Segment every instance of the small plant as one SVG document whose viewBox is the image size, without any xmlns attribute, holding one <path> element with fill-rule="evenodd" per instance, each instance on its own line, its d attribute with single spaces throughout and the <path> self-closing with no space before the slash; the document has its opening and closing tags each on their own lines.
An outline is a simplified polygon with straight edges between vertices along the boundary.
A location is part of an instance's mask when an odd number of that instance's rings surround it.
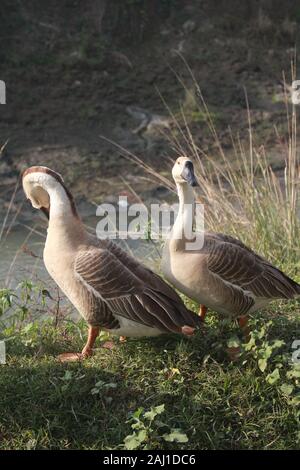
<svg viewBox="0 0 300 470">
<path fill-rule="evenodd" d="M 251 332 L 251 336 L 249 342 L 244 345 L 244 350 L 247 352 L 251 352 L 253 357 L 257 360 L 258 366 L 261 372 L 265 372 L 270 364 L 270 360 L 274 355 L 275 352 L 283 346 L 285 345 L 285 342 L 281 340 L 268 341 L 267 337 L 267 333 L 272 325 L 274 323 L 270 320 L 263 326 L 258 329 Z M 275 380 L 276 375 L 274 372 L 268 375 L 274 374 L 270 380 Z"/>
<path fill-rule="evenodd" d="M 31 323 L 47 314 L 47 318 L 51 313 L 55 319 L 55 324 L 57 324 L 58 319 L 61 315 L 60 302 L 61 298 L 59 294 L 58 294 L 57 298 L 53 298 L 48 289 L 41 283 L 35 283 L 30 280 L 25 280 L 20 282 L 15 289 L 10 289 L 6 288 L 0 289 L 0 327 L 3 329 L 10 326 L 13 327 L 23 328 L 24 324 Z"/>
<path fill-rule="evenodd" d="M 166 424 L 157 419 L 165 410 L 165 405 L 163 404 L 151 408 L 150 411 L 145 411 L 142 407 L 135 411 L 132 416 L 128 421 L 131 425 L 133 433 L 125 437 L 123 448 L 128 450 L 141 449 L 149 449 L 150 442 L 159 442 L 163 441 L 170 442 L 184 443 L 188 442 L 188 436 L 179 429 L 175 428 L 171 428 Z"/>
<path fill-rule="evenodd" d="M 1 289 L 0 292 L 0 317 L 4 315 L 4 313 L 8 311 L 11 307 L 12 306 L 13 298 L 17 296 L 16 295 L 11 289 Z"/>
<path fill-rule="evenodd" d="M 269 341 L 268 337 L 268 333 L 274 322 L 270 320 L 263 326 L 256 330 L 252 331 L 250 341 L 242 346 L 242 357 L 244 364 L 250 359 L 249 354 L 256 360 L 259 370 L 265 374 L 265 380 L 268 384 L 278 386 L 282 395 L 287 398 L 291 405 L 300 405 L 300 364 L 295 364 L 291 362 L 290 357 L 287 351 L 280 351 L 286 345 L 285 341 L 277 339 Z"/>
</svg>

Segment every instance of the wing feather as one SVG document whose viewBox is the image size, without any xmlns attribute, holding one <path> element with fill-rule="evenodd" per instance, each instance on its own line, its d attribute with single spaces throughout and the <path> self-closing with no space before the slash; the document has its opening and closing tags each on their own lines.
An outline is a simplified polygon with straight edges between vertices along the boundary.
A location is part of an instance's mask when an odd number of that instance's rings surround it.
<svg viewBox="0 0 300 470">
<path fill-rule="evenodd" d="M 100 246 L 93 246 L 79 252 L 76 258 L 74 267 L 76 275 L 96 297 L 98 296 L 107 306 L 112 313 L 122 316 L 130 320 L 167 332 L 180 332 L 183 325 L 195 327 L 200 325 L 201 321 L 198 316 L 188 310 L 174 290 L 159 277 L 124 253 L 119 247 L 115 248 L 111 243 Z"/>
<path fill-rule="evenodd" d="M 263 297 L 271 299 L 280 298 L 292 298 L 300 294 L 300 285 L 298 284 L 273 265 L 240 242 L 232 237 L 219 234 L 214 235 L 208 234 L 207 237 L 207 265 L 209 270 L 223 280 L 252 293 L 257 297 Z"/>
</svg>

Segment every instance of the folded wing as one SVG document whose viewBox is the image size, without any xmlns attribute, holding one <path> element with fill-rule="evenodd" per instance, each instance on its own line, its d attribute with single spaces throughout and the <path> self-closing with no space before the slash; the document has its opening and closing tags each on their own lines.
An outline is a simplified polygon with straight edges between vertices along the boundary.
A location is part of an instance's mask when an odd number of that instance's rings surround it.
<svg viewBox="0 0 300 470">
<path fill-rule="evenodd" d="M 150 327 L 157 328 L 164 332 L 180 332 L 184 325 L 195 327 L 199 326 L 201 321 L 195 314 L 187 309 L 174 291 L 159 277 L 130 257 L 122 250 L 110 242 L 79 252 L 76 258 L 74 267 L 76 276 L 82 282 L 92 295 L 101 299 L 112 313 L 122 316 L 128 319 Z"/>
</svg>

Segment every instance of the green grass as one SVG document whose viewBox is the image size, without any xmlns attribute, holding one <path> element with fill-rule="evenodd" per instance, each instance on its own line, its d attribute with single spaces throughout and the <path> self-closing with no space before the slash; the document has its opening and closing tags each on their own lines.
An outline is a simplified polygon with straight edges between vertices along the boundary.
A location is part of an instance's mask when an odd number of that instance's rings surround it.
<svg viewBox="0 0 300 470">
<path fill-rule="evenodd" d="M 6 328 L 1 337 L 11 338 L 7 343 L 7 364 L 0 366 L 0 449 L 112 449 L 123 448 L 125 438 L 145 428 L 139 447 L 154 449 L 292 449 L 300 448 L 299 401 L 296 394 L 300 392 L 299 378 L 291 377 L 298 367 L 290 364 L 291 342 L 299 336 L 300 313 L 299 306 L 291 304 L 276 304 L 274 309 L 252 320 L 255 344 L 250 351 L 244 351 L 235 362 L 230 361 L 227 352 L 227 341 L 239 332 L 235 324 L 221 321 L 210 312 L 207 327 L 189 341 L 172 335 L 149 340 L 129 340 L 124 344 L 118 344 L 113 351 L 100 348 L 101 338 L 98 342 L 95 356 L 81 363 L 61 364 L 56 360 L 56 355 L 64 351 L 80 351 L 84 343 L 86 328 L 84 324 L 61 323 L 56 329 L 50 321 L 41 324 L 33 323 L 26 327 Z M 266 349 L 278 339 L 284 342 L 273 352 L 263 373 L 258 366 L 258 358 L 264 356 Z M 180 436 L 187 436 L 188 442 L 167 442 L 163 436 L 173 430 L 179 430 Z M 150 422 L 147 411 L 164 404 L 164 410 Z M 279 378 L 272 384 L 267 377 L 275 368 L 279 368 Z M 295 388 L 288 397 L 283 393 L 282 385 L 287 383 Z M 136 431 L 131 427 L 133 422 L 138 422 Z M 132 418 L 134 412 L 140 418 Z"/>
</svg>

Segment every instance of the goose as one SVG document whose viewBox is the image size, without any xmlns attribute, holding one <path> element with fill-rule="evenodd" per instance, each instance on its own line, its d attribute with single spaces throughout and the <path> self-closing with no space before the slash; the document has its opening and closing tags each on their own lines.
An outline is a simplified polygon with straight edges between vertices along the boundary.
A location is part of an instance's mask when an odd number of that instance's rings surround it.
<svg viewBox="0 0 300 470">
<path fill-rule="evenodd" d="M 292 299 L 300 295 L 300 285 L 237 239 L 221 233 L 202 232 L 203 242 L 201 248 L 189 251 L 186 246 L 187 241 L 185 226 L 190 212 L 194 219 L 194 206 L 195 202 L 193 187 L 198 185 L 195 175 L 192 161 L 186 157 L 179 157 L 173 166 L 172 175 L 176 185 L 179 198 L 179 211 L 170 234 L 164 246 L 163 251 L 161 269 L 164 276 L 172 285 L 187 296 L 200 304 L 200 316 L 204 322 L 207 307 L 227 317 L 237 319 L 246 340 L 249 339 L 248 315 L 264 307 L 271 301 L 275 299 Z M 188 211 L 191 206 L 193 211 Z"/>
<path fill-rule="evenodd" d="M 195 330 L 200 327 L 201 321 L 195 313 L 188 310 L 172 287 L 165 282 L 156 274 L 137 261 L 109 239 L 100 239 L 87 233 L 77 211 L 73 196 L 66 186 L 61 175 L 44 166 L 34 166 L 25 170 L 22 175 L 23 190 L 34 208 L 39 209 L 48 217 L 48 228 L 43 257 L 47 271 L 88 324 L 88 339 L 81 353 L 65 353 L 59 356 L 60 361 L 75 361 L 92 355 L 94 344 L 101 328 L 115 335 L 132 337 L 155 336 L 167 333 L 177 333 L 187 336 L 193 335 Z"/>
</svg>

